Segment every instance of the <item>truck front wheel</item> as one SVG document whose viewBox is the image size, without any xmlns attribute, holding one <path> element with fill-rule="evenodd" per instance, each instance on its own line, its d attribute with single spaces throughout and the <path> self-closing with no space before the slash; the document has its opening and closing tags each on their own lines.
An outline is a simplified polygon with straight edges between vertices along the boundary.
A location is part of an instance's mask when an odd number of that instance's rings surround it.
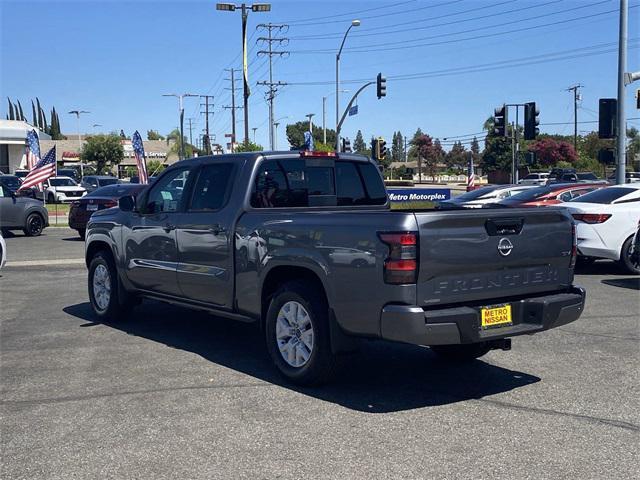
<svg viewBox="0 0 640 480">
<path fill-rule="evenodd" d="M 268 352 L 280 372 L 291 382 L 302 385 L 316 385 L 327 381 L 334 374 L 335 358 L 331 350 L 329 330 L 328 307 L 323 296 L 307 282 L 292 281 L 286 283 L 279 288 L 271 299 L 266 318 L 265 332 Z"/>
<path fill-rule="evenodd" d="M 451 345 L 439 345 L 430 347 L 433 352 L 437 354 L 437 356 L 448 361 L 459 362 L 467 362 L 481 357 L 490 351 L 490 346 L 485 342 L 480 343 Z"/>
</svg>

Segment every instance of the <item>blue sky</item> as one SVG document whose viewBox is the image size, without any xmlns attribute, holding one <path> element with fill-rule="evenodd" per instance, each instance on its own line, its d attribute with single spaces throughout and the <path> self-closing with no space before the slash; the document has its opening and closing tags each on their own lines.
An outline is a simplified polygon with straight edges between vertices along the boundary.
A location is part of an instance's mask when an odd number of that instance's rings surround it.
<svg viewBox="0 0 640 480">
<path fill-rule="evenodd" d="M 322 122 L 322 96 L 334 92 L 335 52 L 352 18 L 363 22 L 349 34 L 341 62 L 342 87 L 354 92 L 361 83 L 381 72 L 388 77 L 387 97 L 378 101 L 373 86 L 363 92 L 358 100 L 359 114 L 348 118 L 342 131 L 353 140 L 359 128 L 368 140 L 372 135 L 390 137 L 395 129 L 412 136 L 417 127 L 440 139 L 480 132 L 484 121 L 500 103 L 538 102 L 542 124 L 573 121 L 573 98 L 566 88 L 577 83 L 584 85 L 579 120 L 597 121 L 598 98 L 616 96 L 618 15 L 619 0 L 501 0 L 355 1 L 275 0 L 271 12 L 249 14 L 250 54 L 250 127 L 257 127 L 256 140 L 268 146 L 268 111 L 263 89 L 254 82 L 268 78 L 266 59 L 257 56 L 258 23 L 289 23 L 289 44 L 280 48 L 292 52 L 274 63 L 274 79 L 289 83 L 276 98 L 276 118 L 286 116 L 278 132 L 278 147 L 287 147 L 283 124 L 304 119 L 304 114 L 315 113 L 314 122 Z M 155 129 L 165 134 L 178 124 L 177 99 L 161 97 L 164 92 L 214 93 L 215 112 L 211 129 L 221 144 L 230 129 L 230 112 L 220 107 L 230 104 L 229 82 L 224 81 L 223 68 L 240 68 L 240 12 L 216 12 L 214 1 L 14 1 L 0 0 L 0 89 L 2 96 L 20 100 L 31 117 L 29 99 L 38 96 L 47 111 L 53 105 L 60 112 L 63 134 L 76 132 L 75 120 L 62 113 L 78 107 L 92 112 L 82 119 L 82 131 L 92 132 L 94 123 L 102 124 L 98 131 L 124 130 L 128 133 Z M 185 117 L 195 117 L 194 135 L 205 126 L 196 99 L 185 99 Z M 629 27 L 630 46 L 639 46 L 640 8 L 631 8 Z M 637 84 L 627 90 L 627 117 L 640 117 L 633 98 Z M 630 48 L 628 71 L 640 70 L 640 49 Z M 573 125 L 542 125 L 542 131 L 570 134 Z M 334 98 L 330 96 L 327 102 L 327 126 L 335 126 Z M 238 111 L 238 133 L 243 132 L 242 111 Z M 581 124 L 580 130 L 596 129 L 596 124 Z M 4 118 L 7 106 L 3 97 L 0 112 Z M 632 7 L 640 4 L 637 0 L 629 0 Z M 349 100 L 343 94 L 342 106 Z"/>
</svg>

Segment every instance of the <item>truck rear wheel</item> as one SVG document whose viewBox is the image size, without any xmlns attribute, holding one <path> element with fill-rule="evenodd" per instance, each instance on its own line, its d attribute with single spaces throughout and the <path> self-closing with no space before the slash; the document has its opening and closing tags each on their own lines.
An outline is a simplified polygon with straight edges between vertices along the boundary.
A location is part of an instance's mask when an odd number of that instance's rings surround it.
<svg viewBox="0 0 640 480">
<path fill-rule="evenodd" d="M 328 309 L 325 298 L 306 282 L 292 281 L 286 283 L 279 288 L 271 299 L 266 318 L 265 332 L 268 352 L 280 372 L 291 382 L 302 385 L 316 385 L 327 381 L 334 374 L 335 358 L 331 350 L 329 330 Z"/>
<path fill-rule="evenodd" d="M 480 343 L 451 345 L 439 345 L 430 347 L 432 351 L 445 360 L 456 362 L 467 362 L 481 357 L 490 351 L 490 346 L 485 342 Z"/>
</svg>

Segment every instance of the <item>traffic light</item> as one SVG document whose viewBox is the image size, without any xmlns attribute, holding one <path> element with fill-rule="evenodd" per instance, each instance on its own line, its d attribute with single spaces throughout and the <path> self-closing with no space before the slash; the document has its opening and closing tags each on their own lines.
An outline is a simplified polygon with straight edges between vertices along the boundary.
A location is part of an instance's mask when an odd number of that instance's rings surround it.
<svg viewBox="0 0 640 480">
<path fill-rule="evenodd" d="M 608 165 L 613 165 L 615 162 L 614 151 L 611 149 L 602 149 L 598 151 L 598 160 L 601 164 Z"/>
<path fill-rule="evenodd" d="M 377 98 L 379 99 L 386 96 L 386 78 L 382 76 L 381 72 L 377 76 Z"/>
<path fill-rule="evenodd" d="M 507 120 L 508 112 L 507 107 L 503 103 L 503 106 L 495 109 L 494 114 L 494 133 L 499 136 L 507 137 L 507 126 L 508 118 Z"/>
<path fill-rule="evenodd" d="M 342 141 L 342 152 L 346 152 L 348 153 L 352 152 L 350 140 L 347 138 L 343 138 Z"/>
<path fill-rule="evenodd" d="M 371 154 L 373 159 L 378 160 L 379 160 L 379 140 L 374 138 L 372 138 L 371 143 Z"/>
<path fill-rule="evenodd" d="M 616 137 L 616 131 L 617 99 L 610 98 L 599 99 L 599 129 L 598 131 L 600 139 L 608 139 Z"/>
<path fill-rule="evenodd" d="M 533 166 L 536 162 L 536 153 L 534 152 L 527 152 L 525 158 L 526 164 L 530 166 Z"/>
<path fill-rule="evenodd" d="M 386 160 L 387 153 L 386 142 L 382 137 L 378 137 L 378 160 L 382 161 Z"/>
<path fill-rule="evenodd" d="M 539 127 L 538 129 L 539 121 L 539 111 L 536 106 L 536 102 L 527 102 L 524 107 L 524 140 L 534 140 L 539 132 Z"/>
</svg>

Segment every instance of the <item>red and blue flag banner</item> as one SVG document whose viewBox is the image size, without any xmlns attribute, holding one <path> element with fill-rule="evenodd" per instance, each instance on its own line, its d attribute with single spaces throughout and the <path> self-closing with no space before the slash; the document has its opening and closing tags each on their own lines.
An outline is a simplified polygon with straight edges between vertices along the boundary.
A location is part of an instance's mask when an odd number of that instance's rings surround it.
<svg viewBox="0 0 640 480">
<path fill-rule="evenodd" d="M 56 147 L 54 146 L 41 160 L 36 163 L 25 178 L 18 191 L 28 189 L 40 184 L 49 178 L 56 175 Z"/>
<path fill-rule="evenodd" d="M 473 190 L 473 188 L 475 185 L 475 178 L 474 171 L 473 156 L 469 153 L 468 174 L 467 187 L 467 191 Z"/>
<path fill-rule="evenodd" d="M 37 133 L 35 129 L 34 129 L 27 133 L 26 142 L 26 155 L 27 169 L 32 170 L 36 164 L 40 161 L 40 150 L 39 139 Z"/>
<path fill-rule="evenodd" d="M 146 158 L 142 139 L 138 131 L 135 131 L 132 137 L 132 145 L 134 152 L 136 160 L 138 170 L 139 182 L 141 184 L 148 184 L 148 177 L 146 165 Z"/>
</svg>

